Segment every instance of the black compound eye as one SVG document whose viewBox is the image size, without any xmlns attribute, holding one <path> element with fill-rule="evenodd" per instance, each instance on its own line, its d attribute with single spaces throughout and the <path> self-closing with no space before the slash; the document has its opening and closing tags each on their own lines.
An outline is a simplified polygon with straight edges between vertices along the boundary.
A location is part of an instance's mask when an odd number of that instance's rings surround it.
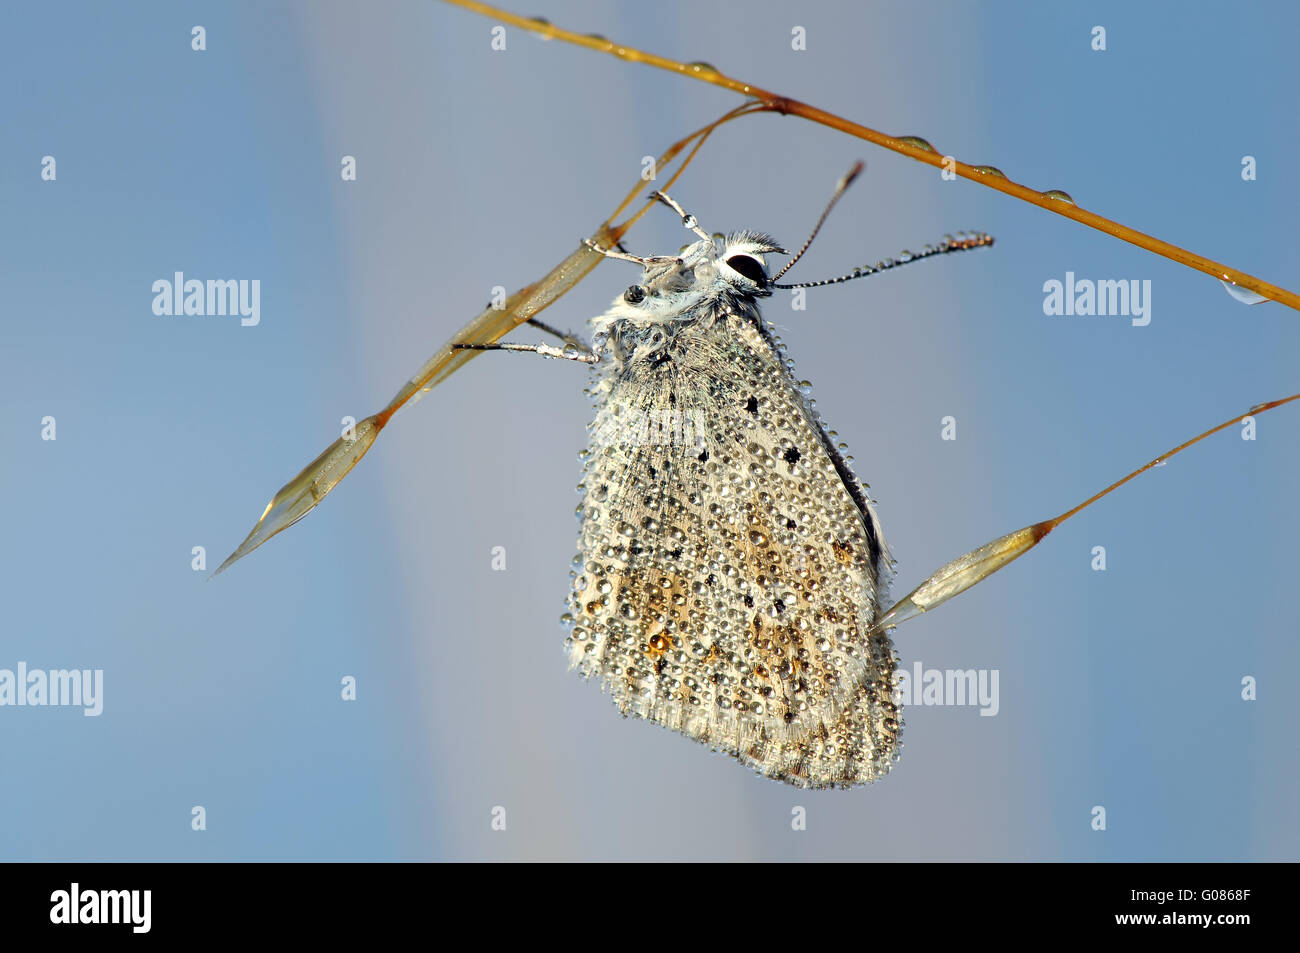
<svg viewBox="0 0 1300 953">
<path fill-rule="evenodd" d="M 625 301 L 630 304 L 635 304 L 639 303 L 645 299 L 646 295 L 645 289 L 641 286 L 637 285 L 633 285 L 626 290 L 623 296 Z"/>
<path fill-rule="evenodd" d="M 727 265 L 740 274 L 752 281 L 761 288 L 767 284 L 767 277 L 761 264 L 754 257 L 747 255 L 735 255 L 727 259 Z"/>
</svg>

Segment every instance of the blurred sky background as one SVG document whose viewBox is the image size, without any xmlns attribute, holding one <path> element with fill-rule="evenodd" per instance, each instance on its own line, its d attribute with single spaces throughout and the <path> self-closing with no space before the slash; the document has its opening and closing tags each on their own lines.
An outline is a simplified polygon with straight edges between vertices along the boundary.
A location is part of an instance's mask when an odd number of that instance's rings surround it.
<svg viewBox="0 0 1300 953">
<path fill-rule="evenodd" d="M 491 50 L 492 21 L 434 2 L 11 4 L 0 30 L 0 303 L 1 668 L 103 668 L 105 711 L 0 707 L 0 858 L 22 860 L 283 860 L 418 859 L 1295 860 L 1300 853 L 1296 590 L 1300 408 L 1261 416 L 1253 443 L 1231 428 L 1066 524 L 1029 557 L 895 635 L 904 666 L 999 670 L 1000 713 L 940 706 L 907 710 L 902 761 L 885 781 L 852 791 L 804 792 L 772 782 L 652 724 L 622 720 L 598 688 L 567 673 L 559 623 L 577 531 L 573 510 L 587 416 L 583 367 L 517 355 L 486 355 L 395 419 L 367 458 L 321 509 L 212 583 L 191 569 L 191 547 L 205 546 L 209 572 L 242 540 L 271 494 L 337 436 L 341 417 L 369 415 L 491 296 L 539 278 L 597 226 L 638 178 L 642 159 L 739 103 L 736 95 L 507 28 L 507 50 Z M 841 174 L 860 156 L 869 166 L 789 280 L 825 278 L 966 227 L 995 233 L 996 247 L 809 294 L 806 312 L 777 296 L 768 305 L 825 416 L 851 448 L 900 564 L 899 596 L 941 563 L 1008 530 L 1056 514 L 1156 454 L 1258 402 L 1300 390 L 1300 315 L 1279 305 L 1240 306 L 1214 280 L 1035 208 L 802 120 L 761 115 L 722 129 L 672 192 L 710 230 L 760 228 L 797 248 Z M 1026 185 L 1067 189 L 1083 206 L 1294 289 L 1298 284 L 1295 4 L 767 3 L 532 1 L 519 12 L 725 71 L 896 135 L 920 134 L 967 162 L 995 164 Z M 261 280 L 261 321 L 153 315 L 151 283 L 173 275 Z M 1152 320 L 1043 316 L 1043 282 L 1065 276 L 1152 281 Z M 543 318 L 579 329 L 637 276 L 632 266 L 605 263 Z M 634 252 L 671 252 L 687 239 L 675 217 L 658 210 L 628 236 Z M 341 156 L 356 156 L 358 181 L 340 181 Z M 1241 156 L 1257 157 L 1258 181 L 1241 180 Z M 939 440 L 944 415 L 958 418 L 958 440 Z M 1258 701 L 1240 700 L 1244 675 L 1258 678 Z M 340 701 L 343 676 L 357 677 L 358 700 Z M 57 181 L 41 181 L 42 156 L 57 158 Z M 1107 572 L 1089 568 L 1095 545 L 1107 547 Z M 191 831 L 192 806 L 206 807 L 207 831 Z M 792 807 L 806 807 L 807 831 L 791 831 Z M 1091 830 L 1093 805 L 1107 808 L 1107 830 Z M 1107 28 L 1107 51 L 1089 48 L 1096 24 Z M 492 547 L 506 547 L 507 571 L 491 570 Z M 206 52 L 191 51 L 193 25 L 206 28 Z M 57 418 L 57 441 L 40 439 L 44 416 Z M 506 808 L 507 831 L 490 830 L 493 807 Z M 806 28 L 807 50 L 791 50 L 792 27 Z"/>
</svg>

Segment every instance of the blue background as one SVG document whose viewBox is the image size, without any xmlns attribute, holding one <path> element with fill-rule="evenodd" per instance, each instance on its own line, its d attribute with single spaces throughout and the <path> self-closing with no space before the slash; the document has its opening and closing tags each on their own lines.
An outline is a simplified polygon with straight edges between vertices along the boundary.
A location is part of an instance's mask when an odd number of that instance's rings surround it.
<svg viewBox="0 0 1300 953">
<path fill-rule="evenodd" d="M 396 418 L 369 456 L 319 511 L 212 583 L 191 568 L 191 547 L 205 546 L 209 572 L 245 535 L 271 494 L 338 434 L 341 417 L 370 414 L 501 285 L 510 291 L 542 275 L 614 208 L 652 154 L 736 104 L 734 94 L 507 28 L 507 50 L 491 50 L 491 21 L 438 3 L 11 4 L 0 37 L 5 120 L 0 125 L 0 593 L 0 668 L 104 668 L 106 709 L 98 719 L 67 709 L 0 708 L 0 859 L 850 859 L 1295 860 L 1300 851 L 1295 553 L 1299 417 L 1294 406 L 1262 417 L 1253 443 L 1231 428 L 1066 524 L 1030 556 L 895 636 L 905 666 L 999 669 L 1000 714 L 983 719 L 973 707 L 909 709 L 902 762 L 884 782 L 853 791 L 803 792 L 767 781 L 652 724 L 623 721 L 597 689 L 566 673 L 559 622 L 577 528 L 571 513 L 588 408 L 581 366 L 489 354 Z M 1240 306 L 1214 280 L 1009 198 L 795 118 L 757 116 L 722 129 L 672 192 L 710 230 L 757 227 L 797 247 L 839 175 L 861 156 L 869 166 L 790 279 L 824 278 L 968 227 L 995 233 L 996 247 L 809 294 L 805 312 L 776 297 L 767 307 L 871 488 L 900 567 L 900 596 L 942 562 L 1013 528 L 1056 514 L 1161 451 L 1255 403 L 1299 390 L 1300 314 L 1275 304 Z M 549 1 L 522 12 L 722 70 L 894 134 L 926 135 L 941 150 L 1039 188 L 1065 188 L 1084 206 L 1289 287 L 1297 285 L 1296 5 L 822 3 L 605 4 Z M 190 277 L 260 279 L 262 321 L 153 315 L 151 283 L 180 270 Z M 1043 282 L 1077 276 L 1152 281 L 1152 322 L 1042 315 Z M 631 266 L 607 263 L 543 317 L 577 329 L 631 281 Z M 627 239 L 633 251 L 672 251 L 686 239 L 673 215 L 653 211 Z M 358 181 L 340 180 L 341 156 L 357 156 Z M 1258 181 L 1241 181 L 1241 156 L 1257 157 Z M 958 418 L 958 440 L 938 439 L 943 416 Z M 358 700 L 340 701 L 343 676 L 357 677 Z M 1240 700 L 1245 675 L 1259 679 L 1258 701 Z M 192 25 L 206 27 L 207 51 L 190 50 Z M 1107 51 L 1089 49 L 1095 24 L 1107 27 Z M 206 807 L 207 831 L 190 830 L 192 806 Z M 41 181 L 43 155 L 57 158 L 57 181 Z M 1095 545 L 1107 547 L 1107 572 L 1090 570 Z M 39 439 L 44 416 L 57 418 L 57 441 Z M 507 571 L 491 571 L 492 547 L 506 547 Z M 791 831 L 793 807 L 807 809 L 807 831 Z M 1107 830 L 1091 829 L 1093 806 L 1107 808 Z M 807 50 L 791 50 L 792 27 L 806 28 Z"/>
</svg>

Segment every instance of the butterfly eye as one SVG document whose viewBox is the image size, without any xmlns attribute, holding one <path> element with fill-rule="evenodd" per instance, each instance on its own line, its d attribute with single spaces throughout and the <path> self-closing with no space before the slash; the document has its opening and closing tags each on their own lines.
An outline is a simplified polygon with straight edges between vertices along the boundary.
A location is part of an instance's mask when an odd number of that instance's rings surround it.
<svg viewBox="0 0 1300 953">
<path fill-rule="evenodd" d="M 636 304 L 641 302 L 646 296 L 645 290 L 641 286 L 633 285 L 626 290 L 623 297 L 628 304 Z"/>
<path fill-rule="evenodd" d="M 727 265 L 734 270 L 760 287 L 764 287 L 767 283 L 767 277 L 761 264 L 754 257 L 747 255 L 735 255 L 727 259 Z"/>
</svg>

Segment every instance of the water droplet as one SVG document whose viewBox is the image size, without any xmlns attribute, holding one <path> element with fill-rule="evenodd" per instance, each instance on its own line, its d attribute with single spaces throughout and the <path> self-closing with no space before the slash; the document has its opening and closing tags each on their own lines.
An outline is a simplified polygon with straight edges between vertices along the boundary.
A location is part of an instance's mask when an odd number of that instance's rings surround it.
<svg viewBox="0 0 1300 953">
<path fill-rule="evenodd" d="M 934 146 L 925 139 L 920 136 L 907 136 L 899 137 L 898 141 L 909 145 L 920 150 L 932 153 L 938 153 Z"/>
<path fill-rule="evenodd" d="M 1042 193 L 1044 197 L 1072 205 L 1076 205 L 1074 199 L 1065 191 L 1057 189 L 1051 189 Z"/>
<path fill-rule="evenodd" d="M 686 70 L 697 74 L 719 76 L 721 72 L 711 64 L 703 61 L 696 61 L 686 64 Z"/>
<path fill-rule="evenodd" d="M 1220 279 L 1221 283 L 1227 292 L 1236 300 L 1244 304 L 1252 305 L 1272 300 L 1264 296 L 1226 280 Z"/>
<path fill-rule="evenodd" d="M 552 26 L 551 22 L 547 19 L 542 17 L 532 17 L 528 19 L 531 24 L 544 29 Z M 554 38 L 549 35 L 543 35 L 539 34 L 539 38 L 545 41 L 549 41 Z"/>
<path fill-rule="evenodd" d="M 1001 170 L 996 167 L 989 165 L 972 166 L 973 170 L 982 174 L 1006 179 L 1008 177 Z"/>
</svg>

